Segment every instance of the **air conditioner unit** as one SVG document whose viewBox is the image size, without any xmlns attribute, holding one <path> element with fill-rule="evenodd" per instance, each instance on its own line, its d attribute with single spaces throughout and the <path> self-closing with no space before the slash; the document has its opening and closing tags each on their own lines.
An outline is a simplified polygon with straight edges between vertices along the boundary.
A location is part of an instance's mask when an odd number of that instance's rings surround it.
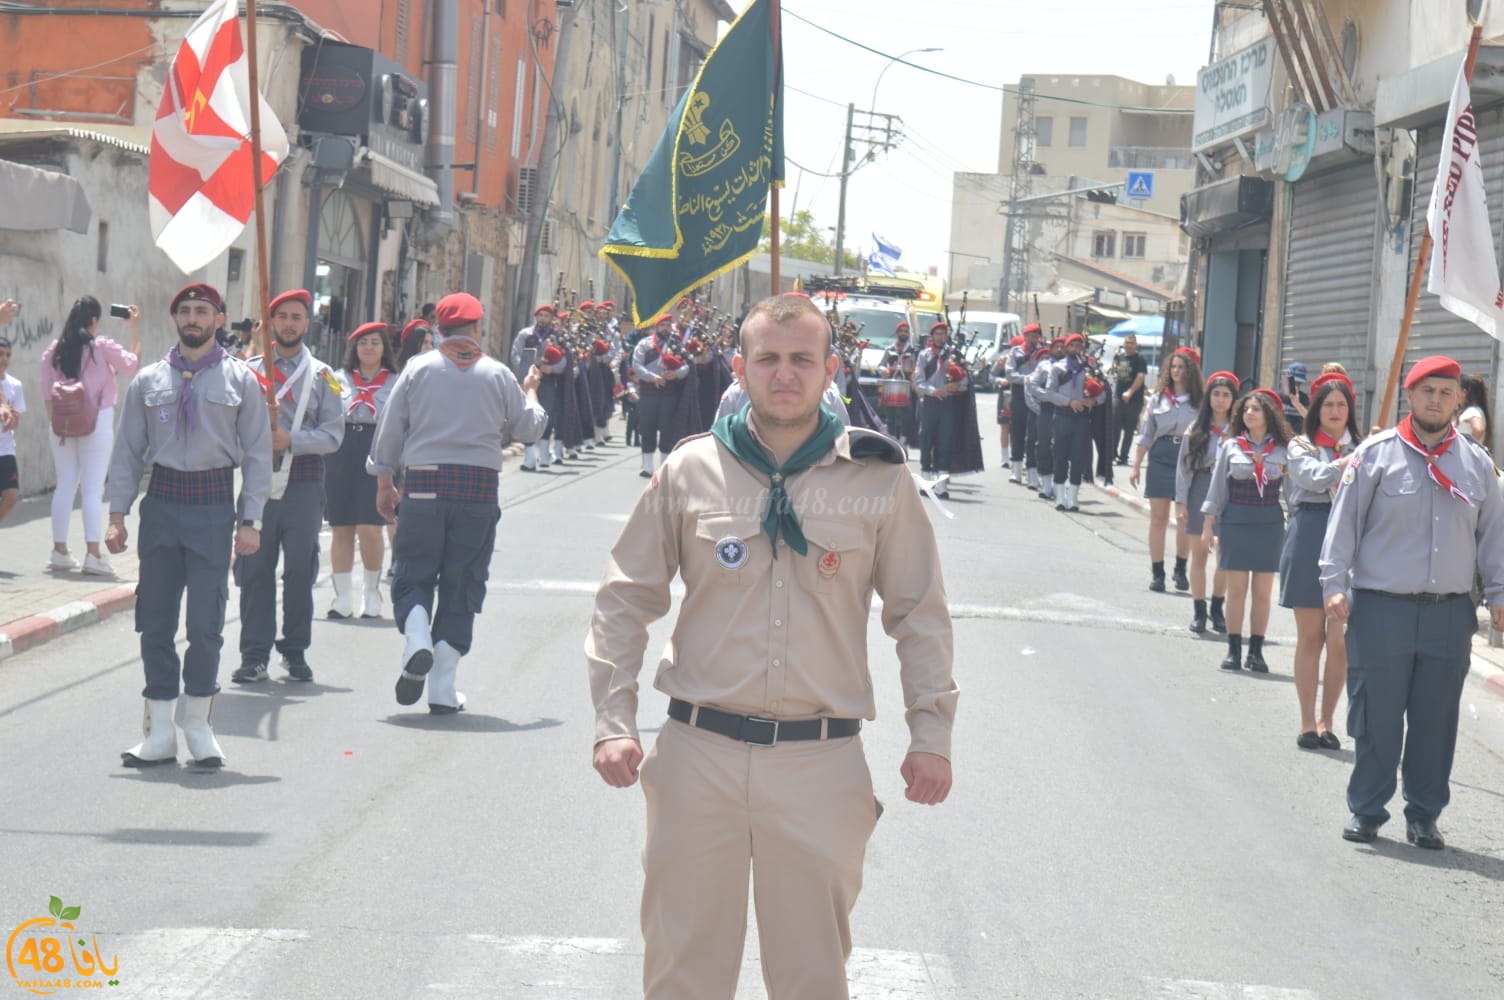
<svg viewBox="0 0 1504 1000">
<path fill-rule="evenodd" d="M 557 219 L 545 219 L 540 231 L 539 246 L 539 253 L 545 255 L 557 255 L 559 251 L 559 235 Z"/>
<path fill-rule="evenodd" d="M 518 179 L 515 202 L 517 212 L 526 216 L 531 212 L 533 200 L 537 193 L 538 172 L 536 167 L 520 167 L 518 173 Z"/>
</svg>

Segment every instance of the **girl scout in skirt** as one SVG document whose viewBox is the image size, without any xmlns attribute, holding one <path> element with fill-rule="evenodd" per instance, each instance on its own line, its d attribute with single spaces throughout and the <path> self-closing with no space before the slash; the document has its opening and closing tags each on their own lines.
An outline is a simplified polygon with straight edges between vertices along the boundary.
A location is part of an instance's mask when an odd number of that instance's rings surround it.
<svg viewBox="0 0 1504 1000">
<path fill-rule="evenodd" d="M 385 323 L 368 323 L 357 328 L 349 337 L 343 368 L 336 373 L 345 412 L 345 431 L 341 446 L 326 464 L 325 483 L 327 519 L 331 527 L 331 577 L 336 595 L 327 617 L 346 620 L 354 615 L 353 568 L 355 545 L 358 536 L 364 570 L 361 618 L 380 618 L 382 613 L 380 586 L 384 553 L 383 529 L 386 523 L 376 508 L 376 479 L 366 473 L 365 465 L 379 416 L 396 379 L 396 364 Z"/>
<path fill-rule="evenodd" d="M 1246 666 L 1251 672 L 1268 673 L 1268 667 L 1262 656 L 1262 644 L 1269 617 L 1274 575 L 1277 570 L 1284 533 L 1284 515 L 1279 496 L 1288 461 L 1285 449 L 1291 434 L 1283 416 L 1281 400 L 1272 390 L 1260 388 L 1248 393 L 1236 407 L 1229 437 L 1219 451 L 1203 511 L 1206 516 L 1201 537 L 1204 545 L 1220 547 L 1220 569 L 1228 573 L 1228 654 L 1219 666 L 1230 671 L 1242 668 L 1242 631 L 1245 598 L 1251 593 L 1251 631 Z"/>
<path fill-rule="evenodd" d="M 1144 458 L 1149 457 L 1149 471 L 1143 494 L 1150 502 L 1151 514 L 1149 541 L 1152 575 L 1150 590 L 1161 592 L 1166 590 L 1164 565 L 1165 533 L 1170 520 L 1171 505 L 1175 497 L 1177 460 L 1182 439 L 1194 421 L 1204 394 L 1199 355 L 1192 348 L 1180 348 L 1173 354 L 1162 372 L 1158 389 L 1150 403 L 1140 431 L 1133 469 L 1129 479 L 1131 487 L 1138 488 Z M 1186 575 L 1189 540 L 1182 526 L 1177 526 L 1175 584 L 1177 591 L 1190 590 L 1190 582 Z"/>
<path fill-rule="evenodd" d="M 1223 441 L 1227 438 L 1240 381 L 1231 372 L 1220 371 L 1207 378 L 1206 392 L 1191 429 L 1182 439 L 1177 466 L 1175 499 L 1178 530 L 1186 533 L 1191 542 L 1190 578 L 1194 609 L 1190 631 L 1199 635 L 1206 631 L 1208 618 L 1206 568 L 1210 549 L 1202 541 L 1204 522 L 1202 507 L 1210 488 L 1212 470 Z M 1210 610 L 1211 628 L 1220 634 L 1227 631 L 1223 610 L 1227 576 L 1219 569 L 1214 572 Z"/>
<path fill-rule="evenodd" d="M 1361 439 L 1352 384 L 1344 374 L 1324 374 L 1314 381 L 1303 434 L 1288 444 L 1289 468 L 1285 499 L 1292 514 L 1280 559 L 1280 606 L 1293 609 L 1298 630 L 1293 674 L 1302 719 L 1296 745 L 1303 749 L 1341 749 L 1341 741 L 1332 730 L 1333 713 L 1346 685 L 1347 657 L 1343 628 L 1335 624 L 1328 626 L 1318 564 L 1333 500 L 1341 476 Z M 1326 670 L 1320 678 L 1322 700 L 1320 716 L 1316 714 L 1317 685 L 1323 646 L 1326 652 Z"/>
</svg>

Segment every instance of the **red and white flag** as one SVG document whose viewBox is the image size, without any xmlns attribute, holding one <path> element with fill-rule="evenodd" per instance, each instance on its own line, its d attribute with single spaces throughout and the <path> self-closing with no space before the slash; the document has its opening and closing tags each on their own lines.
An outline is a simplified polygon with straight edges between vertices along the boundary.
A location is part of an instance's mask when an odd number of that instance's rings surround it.
<svg viewBox="0 0 1504 1000">
<path fill-rule="evenodd" d="M 1428 290 L 1438 295 L 1443 308 L 1472 323 L 1497 340 L 1504 317 L 1504 287 L 1500 280 L 1480 156 L 1480 143 L 1465 69 L 1460 69 L 1449 108 L 1441 155 L 1426 218 L 1435 246 L 1429 269 Z"/>
<path fill-rule="evenodd" d="M 214 0 L 187 33 L 172 64 L 154 124 L 149 171 L 150 216 L 155 242 L 185 274 L 200 270 L 227 249 L 246 226 L 254 206 L 248 66 L 239 24 L 237 0 Z M 288 151 L 287 135 L 264 99 L 259 94 L 264 183 L 269 182 Z"/>
</svg>

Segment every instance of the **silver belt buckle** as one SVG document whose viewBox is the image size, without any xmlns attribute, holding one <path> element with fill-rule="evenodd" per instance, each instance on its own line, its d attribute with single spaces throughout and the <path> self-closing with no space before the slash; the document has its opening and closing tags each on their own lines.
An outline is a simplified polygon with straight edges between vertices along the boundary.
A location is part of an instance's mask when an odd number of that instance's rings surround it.
<svg viewBox="0 0 1504 1000">
<path fill-rule="evenodd" d="M 742 737 L 743 742 L 750 745 L 764 747 L 771 747 L 776 746 L 780 722 L 776 720 L 747 716 L 746 723 L 770 727 L 770 734 L 766 741 L 754 738 L 744 730 Z"/>
</svg>

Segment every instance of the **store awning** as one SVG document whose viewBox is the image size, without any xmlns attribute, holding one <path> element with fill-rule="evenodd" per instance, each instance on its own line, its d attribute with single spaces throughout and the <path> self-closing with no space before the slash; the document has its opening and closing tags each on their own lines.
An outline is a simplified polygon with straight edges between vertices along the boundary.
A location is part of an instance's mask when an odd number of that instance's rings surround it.
<svg viewBox="0 0 1504 1000">
<path fill-rule="evenodd" d="M 372 185 L 400 199 L 410 201 L 423 206 L 437 206 L 439 202 L 437 185 L 433 180 L 398 163 L 376 152 L 365 149 L 361 162 L 369 169 Z"/>
<path fill-rule="evenodd" d="M 0 159 L 0 229 L 27 231 L 44 231 L 65 229 L 80 234 L 88 233 L 92 210 L 83 187 L 76 179 L 65 174 Z"/>
<path fill-rule="evenodd" d="M 1132 314 L 1119 310 L 1098 305 L 1089 302 L 1086 307 L 1091 313 L 1113 320 L 1121 322 L 1135 318 Z"/>
</svg>

